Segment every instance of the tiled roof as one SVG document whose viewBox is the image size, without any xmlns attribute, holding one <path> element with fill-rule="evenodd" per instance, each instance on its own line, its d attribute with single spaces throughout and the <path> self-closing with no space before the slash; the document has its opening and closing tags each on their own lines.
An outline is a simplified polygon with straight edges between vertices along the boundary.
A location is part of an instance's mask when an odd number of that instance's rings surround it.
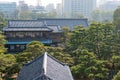
<svg viewBox="0 0 120 80">
<path fill-rule="evenodd" d="M 11 20 L 9 21 L 8 22 L 8 26 L 11 27 L 41 27 L 46 26 L 46 25 L 45 21 L 41 20 L 43 21 L 39 20 Z"/>
<path fill-rule="evenodd" d="M 70 27 L 71 30 L 73 30 L 75 26 L 80 26 L 81 25 L 85 27 L 88 27 L 88 20 L 86 19 L 74 19 L 70 18 L 72 19 L 68 19 L 56 18 L 58 19 L 54 18 L 41 18 L 37 20 L 12 20 L 8 21 L 8 26 L 6 27 L 10 27 L 8 28 L 2 29 L 4 30 L 2 31 L 7 31 L 7 29 L 10 31 L 12 31 L 13 28 L 13 31 L 16 31 L 18 28 L 18 32 L 20 29 L 20 31 L 24 30 L 25 32 L 26 30 L 29 31 L 30 30 L 31 32 L 31 29 L 36 31 L 38 27 L 39 29 L 37 30 L 46 30 L 47 26 L 51 26 L 50 29 L 51 27 L 54 31 L 52 32 L 55 32 L 59 29 L 57 28 L 53 25 L 58 25 L 59 28 L 59 26 L 62 27 L 66 26 Z M 11 28 L 12 29 L 8 29 L 10 28 Z M 42 27 L 46 27 L 44 28 Z"/>
<path fill-rule="evenodd" d="M 46 26 L 54 31 L 52 32 L 61 32 L 62 31 L 60 26 L 54 25 L 49 26 L 51 25 Z"/>
<path fill-rule="evenodd" d="M 13 28 L 9 27 L 5 27 L 4 26 L 3 31 L 52 31 L 52 29 L 45 27 L 40 27 L 36 28 L 36 27 L 29 28 L 25 27 L 26 28 L 17 27 L 19 28 L 11 27 Z"/>
<path fill-rule="evenodd" d="M 46 53 L 36 59 L 29 63 L 24 65 L 20 72 L 18 77 L 17 80 L 73 80 L 73 78 L 68 65 L 64 64 L 65 63 L 60 62 Z"/>
<path fill-rule="evenodd" d="M 57 32 L 61 32 L 61 27 L 57 25 L 53 25 L 53 24 L 48 26 L 46 22 L 47 21 L 41 20 L 12 20 L 8 21 L 8 26 L 3 28 L 3 31 L 50 31 Z"/>
<path fill-rule="evenodd" d="M 80 26 L 81 25 L 85 27 L 88 27 L 89 23 L 88 25 L 88 19 L 81 19 L 67 18 L 39 18 L 38 20 L 42 21 L 40 20 L 42 20 L 46 22 L 48 26 L 49 25 L 58 25 L 62 27 L 66 26 L 70 27 L 71 30 L 73 30 L 75 26 Z"/>
</svg>

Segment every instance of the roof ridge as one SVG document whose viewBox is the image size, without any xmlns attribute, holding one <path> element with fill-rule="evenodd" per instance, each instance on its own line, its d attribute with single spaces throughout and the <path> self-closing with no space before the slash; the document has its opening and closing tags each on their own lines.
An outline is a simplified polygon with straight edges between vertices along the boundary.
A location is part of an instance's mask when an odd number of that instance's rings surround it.
<svg viewBox="0 0 120 80">
<path fill-rule="evenodd" d="M 23 66 L 27 66 L 33 63 L 43 56 L 45 55 L 43 54 L 41 55 L 35 59 L 31 60 L 32 61 L 28 61 L 28 63 L 23 64 Z"/>
<path fill-rule="evenodd" d="M 47 53 L 49 52 L 45 52 L 45 53 L 33 60 L 28 62 L 29 63 L 22 64 L 25 66 L 27 66 L 31 64 L 37 60 L 42 57 L 44 57 L 43 60 L 43 67 L 45 75 L 46 73 L 47 69 L 46 71 L 47 67 L 47 58 L 48 56 L 57 62 L 64 66 L 68 65 L 67 66 L 69 65 L 66 63 L 64 63 L 51 56 L 51 55 Z"/>
<path fill-rule="evenodd" d="M 46 75 L 47 69 L 46 71 L 47 67 L 47 54 L 49 53 L 45 52 L 43 56 L 44 57 L 43 60 L 43 74 Z"/>
</svg>

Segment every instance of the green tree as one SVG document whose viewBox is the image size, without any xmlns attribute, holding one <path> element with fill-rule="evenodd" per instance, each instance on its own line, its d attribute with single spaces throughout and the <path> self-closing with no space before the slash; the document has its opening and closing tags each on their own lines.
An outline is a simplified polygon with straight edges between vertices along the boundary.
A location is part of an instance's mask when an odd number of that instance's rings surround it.
<svg viewBox="0 0 120 80">
<path fill-rule="evenodd" d="M 117 76 L 116 74 L 112 80 L 120 80 L 120 71 L 117 73 Z"/>
<path fill-rule="evenodd" d="M 59 47 L 46 47 L 46 51 L 52 56 L 59 60 L 59 61 L 69 64 L 71 66 L 72 66 L 74 62 L 72 57 L 71 56 L 71 55 L 66 52 L 64 52 L 63 48 Z"/>
<path fill-rule="evenodd" d="M 8 72 L 10 67 L 11 67 L 16 63 L 16 59 L 14 55 L 10 54 L 2 54 L 1 52 L 0 57 L 0 78 L 4 78 L 3 77 L 7 76 L 8 78 Z M 3 75 L 4 73 L 4 76 Z"/>
<path fill-rule="evenodd" d="M 79 54 L 78 60 L 78 64 L 72 67 L 72 71 L 74 76 L 76 80 L 106 80 L 108 75 L 107 72 L 108 71 L 105 67 L 105 64 L 104 66 L 105 61 L 99 60 L 97 58 L 92 52 L 89 52 L 86 50 L 77 49 L 75 52 L 77 54 Z"/>
<path fill-rule="evenodd" d="M 114 11 L 106 11 L 98 10 L 94 10 L 92 13 L 92 20 L 96 22 L 104 22 L 108 21 L 106 22 L 111 21 L 109 22 L 113 21 L 113 15 Z"/>
<path fill-rule="evenodd" d="M 5 25 L 6 27 L 6 18 L 4 18 L 4 14 L 2 13 L 0 13 L 0 31 L 2 31 L 2 29 Z"/>
<path fill-rule="evenodd" d="M 5 41 L 6 43 L 5 36 L 2 35 L 2 32 L 0 32 L 0 54 L 6 52 L 7 49 L 4 47 Z"/>
<path fill-rule="evenodd" d="M 26 46 L 26 50 L 24 51 L 23 52 L 23 53 L 18 54 L 17 57 L 17 62 L 21 64 L 22 61 L 22 64 L 27 62 L 30 61 L 31 61 L 36 58 L 40 55 L 44 53 L 45 51 L 45 47 L 41 42 L 37 41 L 33 41 L 31 42 Z"/>
<path fill-rule="evenodd" d="M 71 33 L 70 35 L 70 28 L 66 26 L 62 28 L 62 32 L 63 32 L 62 38 L 63 44 L 67 43 L 69 41 Z"/>
<path fill-rule="evenodd" d="M 113 16 L 114 22 L 115 27 L 116 25 L 116 30 L 120 30 L 120 13 L 119 15 L 120 11 L 120 7 L 116 9 Z"/>
<path fill-rule="evenodd" d="M 101 58 L 105 59 L 110 58 L 110 57 L 112 54 L 112 50 L 113 50 L 111 46 L 112 46 L 114 45 L 110 43 L 112 43 L 112 37 L 114 30 L 115 27 L 110 23 L 102 23 L 104 24 L 98 23 L 95 23 L 91 24 L 89 28 L 88 27 L 86 34 L 87 32 L 87 37 L 85 42 L 85 46 L 88 50 L 93 52 L 96 53 L 99 58 Z"/>
<path fill-rule="evenodd" d="M 66 45 L 66 51 L 68 51 L 72 56 L 74 56 L 70 53 L 75 50 L 79 47 L 83 48 L 83 45 L 82 45 L 84 42 L 86 35 L 85 37 L 86 33 L 85 31 L 86 31 L 85 27 L 84 29 L 83 26 L 76 26 L 74 30 L 72 31 L 71 36 L 69 40 Z"/>
</svg>

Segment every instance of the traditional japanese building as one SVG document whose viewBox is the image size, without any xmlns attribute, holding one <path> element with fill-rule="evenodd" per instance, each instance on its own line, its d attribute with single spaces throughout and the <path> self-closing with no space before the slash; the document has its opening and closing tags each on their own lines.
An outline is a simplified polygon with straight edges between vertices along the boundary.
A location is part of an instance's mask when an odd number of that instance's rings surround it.
<svg viewBox="0 0 120 80">
<path fill-rule="evenodd" d="M 61 41 L 60 37 L 61 39 L 61 27 L 57 25 L 47 25 L 47 23 L 43 20 L 10 20 L 12 21 L 8 21 L 8 26 L 3 28 L 3 31 L 6 36 L 7 41 L 6 46 L 7 47 L 9 52 L 18 52 L 24 50 L 26 45 L 27 44 L 32 41 L 34 40 L 39 41 L 46 45 L 55 45 L 61 42 L 60 39 Z"/>
<path fill-rule="evenodd" d="M 6 47 L 7 49 L 8 47 L 8 52 L 19 52 L 24 50 L 26 45 L 27 44 L 32 41 L 35 40 L 35 41 L 39 41 L 46 45 L 52 45 L 56 46 L 57 44 L 61 43 L 61 37 L 62 33 L 61 28 L 65 26 L 71 27 L 69 28 L 72 30 L 73 30 L 75 25 L 76 26 L 83 25 L 84 27 L 88 27 L 88 23 L 87 19 L 70 19 L 54 18 L 41 18 L 37 20 L 12 20 L 8 21 L 8 26 L 3 28 L 4 35 L 5 35 L 7 40 Z"/>
<path fill-rule="evenodd" d="M 47 51 L 46 53 L 42 55 L 36 59 L 29 63 L 25 64 L 19 73 L 17 80 L 74 80 L 71 73 L 69 66 L 57 60 L 53 57 L 48 54 L 47 55 Z"/>
</svg>

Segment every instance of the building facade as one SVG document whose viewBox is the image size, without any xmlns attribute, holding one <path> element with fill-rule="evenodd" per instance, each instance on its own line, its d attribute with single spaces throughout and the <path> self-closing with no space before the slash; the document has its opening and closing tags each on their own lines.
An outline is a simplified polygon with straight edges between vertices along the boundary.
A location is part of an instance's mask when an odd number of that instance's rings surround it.
<svg viewBox="0 0 120 80">
<path fill-rule="evenodd" d="M 19 5 L 18 6 L 20 14 L 22 12 L 29 11 L 29 8 L 27 4 L 23 1 L 19 1 Z"/>
<path fill-rule="evenodd" d="M 17 7 L 15 2 L 0 2 L 0 12 L 1 12 L 6 16 L 4 17 L 11 18 L 12 18 L 13 15 L 12 14 L 16 11 L 16 7 Z"/>
<path fill-rule="evenodd" d="M 46 45 L 56 45 L 61 42 L 60 39 L 61 41 L 60 37 L 61 39 L 61 29 L 60 27 L 56 25 L 52 25 L 48 26 L 47 25 L 44 21 L 36 20 L 12 20 L 14 21 L 10 21 L 8 22 L 8 26 L 3 28 L 4 35 L 6 35 L 7 42 L 6 45 L 7 49 L 8 47 L 8 52 L 18 52 L 23 51 L 26 47 L 26 45 L 30 42 L 36 40 L 34 41 L 39 41 Z"/>
<path fill-rule="evenodd" d="M 60 3 L 59 2 L 56 6 L 56 12 L 58 17 L 63 17 L 62 14 L 62 4 Z"/>
<path fill-rule="evenodd" d="M 76 15 L 80 16 L 78 15 L 82 15 L 86 17 L 86 18 L 90 18 L 91 13 L 96 7 L 96 0 L 62 0 L 63 12 L 63 16 L 68 17 L 75 17 Z"/>
</svg>

